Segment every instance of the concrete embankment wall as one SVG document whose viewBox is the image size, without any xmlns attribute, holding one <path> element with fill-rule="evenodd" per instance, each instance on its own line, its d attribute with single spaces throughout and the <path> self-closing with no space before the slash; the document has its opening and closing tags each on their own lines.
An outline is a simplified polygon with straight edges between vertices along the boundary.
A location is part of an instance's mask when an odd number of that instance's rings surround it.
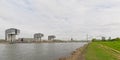
<svg viewBox="0 0 120 60">
<path fill-rule="evenodd" d="M 85 60 L 84 55 L 86 49 L 88 45 L 88 44 L 87 44 L 82 47 L 75 50 L 77 51 L 73 51 L 71 54 L 71 56 L 59 58 L 59 60 Z"/>
</svg>

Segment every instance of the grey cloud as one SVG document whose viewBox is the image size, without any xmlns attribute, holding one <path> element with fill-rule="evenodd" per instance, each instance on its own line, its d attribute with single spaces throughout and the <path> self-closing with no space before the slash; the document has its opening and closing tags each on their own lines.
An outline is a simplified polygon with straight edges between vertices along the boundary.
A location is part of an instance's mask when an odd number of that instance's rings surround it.
<svg viewBox="0 0 120 60">
<path fill-rule="evenodd" d="M 4 27 L 1 26 L 2 30 L 1 32 L 3 32 L 6 28 L 13 27 L 20 29 L 21 29 L 22 33 L 21 33 L 20 37 L 32 37 L 32 33 L 33 34 L 37 32 L 41 32 L 47 35 L 52 34 L 58 35 L 57 36 L 57 38 L 62 39 L 68 39 L 72 37 L 76 39 L 85 39 L 85 35 L 87 34 L 94 35 L 106 35 L 115 37 L 120 35 L 119 33 L 117 34 L 113 34 L 120 31 L 119 26 L 120 20 L 119 15 L 120 11 L 119 4 L 118 4 L 120 1 L 118 0 L 1 0 L 0 5 L 0 18 L 1 16 L 0 22 Z M 4 35 L 1 35 L 1 37 L 4 37 Z M 45 39 L 47 38 L 46 36 Z"/>
</svg>

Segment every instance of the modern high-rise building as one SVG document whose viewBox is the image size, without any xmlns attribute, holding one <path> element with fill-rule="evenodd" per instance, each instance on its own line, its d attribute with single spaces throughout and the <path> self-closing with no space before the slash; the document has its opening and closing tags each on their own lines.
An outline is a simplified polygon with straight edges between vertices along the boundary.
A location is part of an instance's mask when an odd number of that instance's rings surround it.
<svg viewBox="0 0 120 60">
<path fill-rule="evenodd" d="M 35 33 L 34 36 L 35 41 L 36 40 L 40 40 L 41 42 L 41 38 L 45 35 L 41 33 Z"/>
<path fill-rule="evenodd" d="M 102 40 L 106 40 L 106 38 L 104 37 L 102 37 Z"/>
<path fill-rule="evenodd" d="M 9 41 L 13 41 L 16 40 L 16 35 L 20 34 L 20 30 L 19 29 L 11 28 L 9 30 L 8 28 L 5 32 L 5 40 Z"/>
<path fill-rule="evenodd" d="M 53 39 L 57 37 L 54 35 L 49 35 L 48 38 L 48 40 L 55 40 Z"/>
</svg>

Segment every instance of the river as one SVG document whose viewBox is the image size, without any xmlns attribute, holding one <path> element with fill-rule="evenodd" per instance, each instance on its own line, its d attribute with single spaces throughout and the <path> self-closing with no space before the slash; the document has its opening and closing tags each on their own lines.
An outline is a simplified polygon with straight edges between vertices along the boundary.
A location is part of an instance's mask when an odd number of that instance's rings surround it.
<svg viewBox="0 0 120 60">
<path fill-rule="evenodd" d="M 25 44 L 19 43 L 21 44 L 0 44 L 0 60 L 57 60 L 61 57 L 69 56 L 71 53 L 73 51 L 78 48 L 83 46 L 83 45 L 87 43 L 43 43 L 37 44 L 33 43 L 29 44 Z"/>
</svg>

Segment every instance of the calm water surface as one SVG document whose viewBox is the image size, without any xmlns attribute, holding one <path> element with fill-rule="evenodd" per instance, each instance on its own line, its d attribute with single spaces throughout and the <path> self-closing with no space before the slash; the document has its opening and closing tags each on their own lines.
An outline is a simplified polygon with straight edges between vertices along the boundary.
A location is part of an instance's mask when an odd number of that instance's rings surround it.
<svg viewBox="0 0 120 60">
<path fill-rule="evenodd" d="M 58 58 L 66 56 L 69 56 L 71 52 L 75 50 L 75 49 L 80 47 L 84 45 L 85 44 L 87 43 L 42 43 L 40 44 L 0 44 L 0 60 L 58 60 Z"/>
</svg>

